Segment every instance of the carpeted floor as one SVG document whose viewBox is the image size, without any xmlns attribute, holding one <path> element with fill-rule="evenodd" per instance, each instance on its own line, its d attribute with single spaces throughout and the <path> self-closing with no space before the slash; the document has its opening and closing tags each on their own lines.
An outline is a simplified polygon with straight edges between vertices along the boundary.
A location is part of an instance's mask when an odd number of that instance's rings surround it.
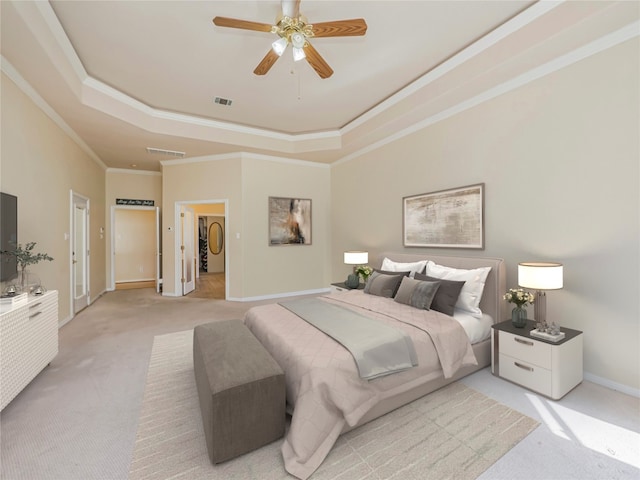
<svg viewBox="0 0 640 480">
<path fill-rule="evenodd" d="M 538 426 L 538 422 L 495 401 L 461 383 L 457 382 L 340 437 L 328 457 L 311 478 L 315 480 L 336 479 L 362 480 L 377 479 L 475 479 Z M 192 350 L 192 329 L 180 332 L 156 336 L 153 345 L 130 472 L 129 480 L 198 479 L 221 480 L 233 479 L 254 480 L 291 478 L 284 469 L 280 451 L 280 440 L 231 461 L 212 466 L 207 454 L 193 371 Z"/>
<path fill-rule="evenodd" d="M 129 475 L 151 353 L 155 337 L 191 329 L 202 323 L 233 318 L 240 319 L 251 306 L 274 301 L 236 302 L 185 297 L 177 298 L 159 296 L 153 289 L 108 292 L 60 329 L 59 355 L 0 414 L 0 479 L 5 480 L 126 480 Z M 639 480 L 640 474 L 640 399 L 585 381 L 560 401 L 553 401 L 494 376 L 487 367 L 457 382 L 540 422 L 538 427 L 479 476 L 477 480 Z M 336 448 L 324 468 L 334 464 L 337 470 L 343 461 L 340 453 L 349 450 Z M 272 448 L 279 453 L 280 444 L 276 442 Z M 269 446 L 259 451 L 269 455 Z M 196 447 L 204 451 L 203 442 Z M 189 479 L 189 471 L 182 478 Z"/>
</svg>

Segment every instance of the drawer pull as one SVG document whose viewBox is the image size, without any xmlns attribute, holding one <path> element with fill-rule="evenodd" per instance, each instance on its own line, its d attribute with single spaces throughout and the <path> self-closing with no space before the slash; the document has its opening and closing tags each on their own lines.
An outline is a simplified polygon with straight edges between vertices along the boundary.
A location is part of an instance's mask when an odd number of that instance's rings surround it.
<svg viewBox="0 0 640 480">
<path fill-rule="evenodd" d="M 41 305 L 42 303 L 43 302 L 39 302 L 35 304 L 29 306 L 30 309 L 35 308 Z"/>
<path fill-rule="evenodd" d="M 529 346 L 533 346 L 534 344 L 533 342 L 524 340 L 520 338 L 516 337 L 514 337 L 514 340 L 519 343 Z"/>
<path fill-rule="evenodd" d="M 42 313 L 42 311 L 39 311 L 29 316 L 29 320 L 30 319 L 34 318 Z"/>
<path fill-rule="evenodd" d="M 517 362 L 514 362 L 514 365 L 522 369 L 532 372 L 534 369 L 531 367 L 521 364 Z"/>
</svg>

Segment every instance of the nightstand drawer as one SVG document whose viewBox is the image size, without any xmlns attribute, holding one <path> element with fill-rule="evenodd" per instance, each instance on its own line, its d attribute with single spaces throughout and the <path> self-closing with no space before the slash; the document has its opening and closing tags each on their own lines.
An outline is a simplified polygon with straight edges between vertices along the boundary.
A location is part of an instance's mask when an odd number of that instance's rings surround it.
<svg viewBox="0 0 640 480">
<path fill-rule="evenodd" d="M 500 376 L 515 383 L 548 396 L 552 394 L 552 372 L 537 365 L 528 363 L 522 360 L 500 353 L 499 360 Z"/>
<path fill-rule="evenodd" d="M 534 365 L 550 370 L 552 366 L 552 345 L 509 333 L 504 331 L 499 331 L 499 348 L 500 354 L 505 354 L 521 361 L 522 363 Z"/>
</svg>

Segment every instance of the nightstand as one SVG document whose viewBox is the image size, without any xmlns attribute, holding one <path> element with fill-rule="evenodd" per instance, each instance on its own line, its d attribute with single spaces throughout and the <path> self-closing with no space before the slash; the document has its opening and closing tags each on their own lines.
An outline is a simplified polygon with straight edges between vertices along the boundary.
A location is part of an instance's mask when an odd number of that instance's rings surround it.
<svg viewBox="0 0 640 480">
<path fill-rule="evenodd" d="M 525 328 L 515 328 L 510 320 L 492 325 L 491 345 L 492 349 L 492 373 L 500 377 L 556 400 L 561 398 L 583 380 L 583 336 L 581 331 L 561 327 L 566 337 L 556 343 L 533 337 L 528 333 L 535 328 L 535 322 L 528 319 Z"/>
<path fill-rule="evenodd" d="M 331 286 L 331 291 L 332 293 L 353 290 L 346 287 L 345 282 L 340 282 L 336 283 L 332 283 Z M 365 284 L 363 283 L 359 283 L 357 289 L 360 290 L 364 289 Z"/>
</svg>

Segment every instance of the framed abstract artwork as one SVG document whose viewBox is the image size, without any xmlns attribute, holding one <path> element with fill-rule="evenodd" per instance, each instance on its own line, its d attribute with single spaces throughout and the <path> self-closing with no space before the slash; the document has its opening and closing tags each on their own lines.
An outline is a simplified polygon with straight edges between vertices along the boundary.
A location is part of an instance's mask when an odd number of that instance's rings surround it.
<svg viewBox="0 0 640 480">
<path fill-rule="evenodd" d="M 311 200 L 307 199 L 284 197 L 269 197 L 269 246 L 286 245 L 311 245 L 312 241 L 311 220 Z"/>
<path fill-rule="evenodd" d="M 484 183 L 457 188 L 410 196 L 403 198 L 403 243 L 405 247 L 430 247 L 484 249 Z"/>
</svg>

